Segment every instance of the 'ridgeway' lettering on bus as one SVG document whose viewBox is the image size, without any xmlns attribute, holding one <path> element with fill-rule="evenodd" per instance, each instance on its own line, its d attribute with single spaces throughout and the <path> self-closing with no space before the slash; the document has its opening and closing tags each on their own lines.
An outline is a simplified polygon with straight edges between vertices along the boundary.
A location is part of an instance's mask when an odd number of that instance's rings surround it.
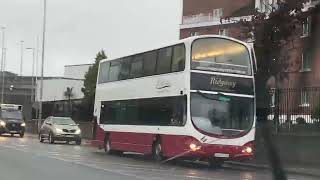
<svg viewBox="0 0 320 180">
<path fill-rule="evenodd" d="M 220 87 L 229 86 L 227 87 L 235 88 L 237 83 L 238 82 L 233 81 L 223 80 L 221 78 L 215 77 L 211 77 L 211 79 L 210 84 L 212 85 L 216 85 Z"/>
</svg>

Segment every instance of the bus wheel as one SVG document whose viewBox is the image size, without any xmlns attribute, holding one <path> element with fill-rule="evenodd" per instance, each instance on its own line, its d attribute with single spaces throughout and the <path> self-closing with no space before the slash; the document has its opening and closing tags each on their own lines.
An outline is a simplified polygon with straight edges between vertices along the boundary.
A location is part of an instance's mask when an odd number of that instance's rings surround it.
<svg viewBox="0 0 320 180">
<path fill-rule="evenodd" d="M 161 142 L 158 140 L 154 142 L 152 149 L 152 156 L 154 160 L 158 162 L 163 160 L 164 159 L 162 149 Z"/>
<path fill-rule="evenodd" d="M 208 160 L 209 166 L 211 168 L 215 168 L 213 169 L 221 168 L 224 162 L 223 160 L 215 158 L 211 158 Z"/>
<path fill-rule="evenodd" d="M 107 137 L 106 137 L 104 145 L 104 149 L 107 154 L 111 154 L 111 143 L 109 138 Z"/>
</svg>

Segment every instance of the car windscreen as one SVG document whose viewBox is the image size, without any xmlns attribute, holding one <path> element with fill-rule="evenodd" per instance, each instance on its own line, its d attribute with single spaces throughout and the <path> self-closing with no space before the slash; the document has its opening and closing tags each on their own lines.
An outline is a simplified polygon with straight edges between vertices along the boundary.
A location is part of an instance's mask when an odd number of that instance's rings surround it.
<svg viewBox="0 0 320 180">
<path fill-rule="evenodd" d="M 54 117 L 56 118 L 52 118 L 52 120 L 53 124 L 62 125 L 76 125 L 76 123 L 70 118 L 64 118 Z"/>
<path fill-rule="evenodd" d="M 23 120 L 22 112 L 21 111 L 11 110 L 1 110 L 1 115 L 0 113 L 1 119 L 5 119 L 3 120 L 8 119 Z"/>
</svg>

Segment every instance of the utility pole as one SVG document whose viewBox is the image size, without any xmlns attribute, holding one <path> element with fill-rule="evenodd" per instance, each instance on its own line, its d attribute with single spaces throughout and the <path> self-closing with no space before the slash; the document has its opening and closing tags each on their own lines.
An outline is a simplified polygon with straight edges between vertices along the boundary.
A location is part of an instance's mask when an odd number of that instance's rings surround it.
<svg viewBox="0 0 320 180">
<path fill-rule="evenodd" d="M 2 33 L 2 48 L 1 63 L 2 79 L 1 95 L 1 103 L 4 103 L 4 84 L 5 76 L 4 78 L 5 74 L 5 55 L 6 51 L 5 46 L 5 27 L 3 26 L 1 27 Z"/>
<path fill-rule="evenodd" d="M 40 88 L 39 109 L 39 117 L 40 121 L 37 122 L 39 122 L 41 121 L 42 117 L 42 107 L 43 91 L 43 82 L 44 68 L 45 52 L 45 43 L 46 27 L 46 0 L 44 0 L 43 15 L 43 23 L 42 46 L 42 52 L 41 69 L 41 75 Z M 39 123 L 38 126 L 39 127 Z M 37 129 L 39 130 L 39 128 Z"/>
</svg>

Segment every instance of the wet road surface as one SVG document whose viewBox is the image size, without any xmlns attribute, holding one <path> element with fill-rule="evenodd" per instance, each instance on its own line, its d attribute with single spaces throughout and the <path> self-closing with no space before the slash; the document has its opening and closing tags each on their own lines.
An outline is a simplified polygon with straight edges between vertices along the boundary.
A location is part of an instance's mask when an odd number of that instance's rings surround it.
<svg viewBox="0 0 320 180">
<path fill-rule="evenodd" d="M 183 179 L 202 180 L 253 180 L 272 179 L 271 173 L 267 170 L 226 165 L 222 168 L 218 169 L 209 169 L 206 164 L 200 163 L 184 162 L 180 161 L 161 164 L 156 163 L 144 156 L 131 154 L 118 155 L 107 155 L 101 150 L 87 146 L 68 145 L 61 143 L 54 144 L 40 143 L 36 138 L 29 136 L 23 138 L 4 136 L 0 136 L 0 175 L 1 179 L 20 180 L 38 180 L 42 179 L 51 180 L 63 179 L 76 180 L 97 180 L 106 179 L 111 180 L 115 179 L 124 180 L 163 180 L 170 179 L 179 180 Z M 302 179 L 306 180 L 317 179 L 317 177 L 311 177 L 291 174 L 288 179 L 294 180 L 298 180 Z"/>
</svg>

